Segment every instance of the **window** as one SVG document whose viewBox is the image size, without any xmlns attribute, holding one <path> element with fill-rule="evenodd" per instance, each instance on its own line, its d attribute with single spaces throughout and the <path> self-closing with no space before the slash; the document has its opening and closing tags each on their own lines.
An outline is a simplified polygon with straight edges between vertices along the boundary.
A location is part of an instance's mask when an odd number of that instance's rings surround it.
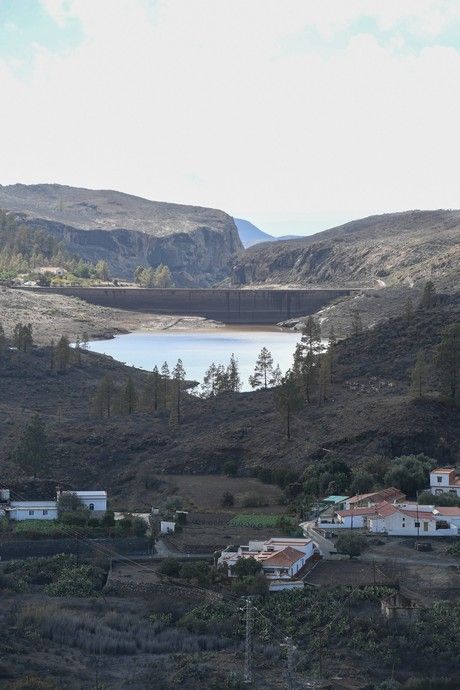
<svg viewBox="0 0 460 690">
<path fill-rule="evenodd" d="M 95 508 L 94 503 L 90 503 L 89 505 L 89 509 L 90 511 L 94 511 Z"/>
<path fill-rule="evenodd" d="M 48 510 L 46 509 L 45 508 L 42 512 L 43 516 L 48 515 Z"/>
<path fill-rule="evenodd" d="M 34 514 L 34 510 L 29 510 L 28 512 L 29 516 L 35 515 Z"/>
<path fill-rule="evenodd" d="M 419 521 L 415 521 L 414 525 L 416 528 L 420 527 L 420 523 Z"/>
<path fill-rule="evenodd" d="M 441 476 L 437 476 L 437 482 L 440 483 L 442 482 L 442 478 Z"/>
</svg>

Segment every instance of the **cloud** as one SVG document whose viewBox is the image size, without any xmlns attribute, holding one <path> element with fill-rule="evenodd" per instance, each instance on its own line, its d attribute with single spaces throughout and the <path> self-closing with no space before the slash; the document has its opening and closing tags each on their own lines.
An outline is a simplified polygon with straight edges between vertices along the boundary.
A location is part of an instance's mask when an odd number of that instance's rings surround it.
<svg viewBox="0 0 460 690">
<path fill-rule="evenodd" d="M 350 217 L 360 213 L 402 209 L 459 206 L 456 161 L 460 153 L 460 143 L 456 134 L 460 112 L 460 54 L 437 39 L 459 19 L 457 2 L 354 0 L 285 0 L 158 0 L 154 3 L 138 0 L 41 0 L 45 8 L 59 25 L 78 18 L 85 36 L 81 44 L 64 55 L 36 46 L 34 66 L 27 78 L 17 76 L 0 61 L 0 94 L 9 107 L 0 109 L 0 126 L 4 136 L 0 166 L 0 183 L 50 181 L 93 187 L 114 188 L 158 199 L 220 207 L 236 215 L 273 224 L 279 234 L 302 228 L 302 218 Z M 363 18 L 371 19 L 376 30 L 361 27 Z"/>
</svg>

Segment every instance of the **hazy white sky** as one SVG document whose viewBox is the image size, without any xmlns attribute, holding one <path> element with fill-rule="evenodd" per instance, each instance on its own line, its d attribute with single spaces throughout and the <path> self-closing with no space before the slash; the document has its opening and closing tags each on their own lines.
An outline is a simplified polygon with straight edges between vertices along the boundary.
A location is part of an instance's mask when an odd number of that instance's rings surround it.
<svg viewBox="0 0 460 690">
<path fill-rule="evenodd" d="M 306 233 L 371 213 L 418 208 L 459 207 L 460 113 L 460 0 L 0 0 L 0 184 L 54 182 L 98 188 L 112 188 L 155 199 L 217 207 L 249 220 L 273 234 Z"/>
</svg>

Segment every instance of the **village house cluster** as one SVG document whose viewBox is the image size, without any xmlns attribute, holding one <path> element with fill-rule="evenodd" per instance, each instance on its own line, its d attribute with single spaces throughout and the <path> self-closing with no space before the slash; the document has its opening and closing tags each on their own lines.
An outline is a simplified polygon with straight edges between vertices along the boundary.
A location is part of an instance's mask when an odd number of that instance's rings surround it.
<svg viewBox="0 0 460 690">
<path fill-rule="evenodd" d="M 23 501 L 11 500 L 9 488 L 0 490 L 0 517 L 5 517 L 11 520 L 17 521 L 28 520 L 56 520 L 58 517 L 58 503 L 61 495 L 74 494 L 80 499 L 82 503 L 91 513 L 95 517 L 103 515 L 107 510 L 107 491 L 61 491 L 58 489 L 56 495 L 56 500 L 44 501 L 37 500 Z"/>
<path fill-rule="evenodd" d="M 391 487 L 378 491 L 349 497 L 343 496 L 332 496 L 324 501 L 332 507 L 332 516 L 318 518 L 317 523 L 318 527 L 328 530 L 341 529 L 365 529 L 372 533 L 393 536 L 457 536 L 460 532 L 460 507 L 437 506 L 434 498 L 433 504 L 423 505 L 416 502 L 408 502 L 405 494 L 395 487 Z M 460 496 L 460 477 L 453 468 L 436 468 L 430 474 L 430 485 L 429 490 L 434 497 L 443 494 Z"/>
</svg>

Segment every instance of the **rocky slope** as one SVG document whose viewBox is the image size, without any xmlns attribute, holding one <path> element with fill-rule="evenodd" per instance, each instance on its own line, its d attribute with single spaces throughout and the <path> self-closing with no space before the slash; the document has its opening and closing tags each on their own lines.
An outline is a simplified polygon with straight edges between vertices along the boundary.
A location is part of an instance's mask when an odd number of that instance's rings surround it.
<svg viewBox="0 0 460 690">
<path fill-rule="evenodd" d="M 433 211 L 413 211 L 368 217 L 297 240 L 259 244 L 246 250 L 234 267 L 233 278 L 235 284 L 243 285 L 256 284 L 276 284 L 302 286 L 338 286 L 380 287 L 402 285 L 414 286 L 430 279 L 435 281 L 439 289 L 450 289 L 459 284 L 460 270 L 460 211 L 437 210 Z"/>
<path fill-rule="evenodd" d="M 92 190 L 52 184 L 28 185 L 18 184 L 0 187 L 0 208 L 23 214 L 25 222 L 42 229 L 63 242 L 68 252 L 93 262 L 102 259 L 107 260 L 112 275 L 132 279 L 135 268 L 139 265 L 168 264 L 173 274 L 176 285 L 209 285 L 228 276 L 232 258 L 242 247 L 233 219 L 222 211 L 206 208 L 158 202 L 110 190 Z"/>
</svg>

